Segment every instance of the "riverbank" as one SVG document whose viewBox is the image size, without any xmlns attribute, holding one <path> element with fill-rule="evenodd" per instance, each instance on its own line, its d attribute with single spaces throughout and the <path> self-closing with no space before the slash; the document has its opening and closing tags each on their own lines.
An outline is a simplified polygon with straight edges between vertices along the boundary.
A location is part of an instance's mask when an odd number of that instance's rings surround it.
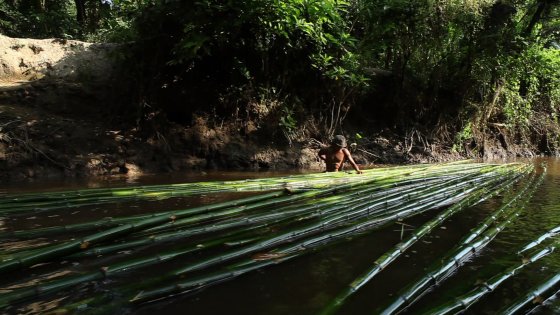
<svg viewBox="0 0 560 315">
<path fill-rule="evenodd" d="M 1 36 L 0 109 L 0 180 L 20 180 L 72 176 L 136 176 L 147 173 L 180 172 L 196 169 L 275 170 L 306 169 L 321 171 L 324 167 L 317 157 L 317 151 L 329 140 L 312 121 L 303 123 L 288 136 L 278 123 L 278 117 L 265 117 L 262 111 L 244 118 L 217 118 L 207 113 L 198 113 L 185 123 L 171 122 L 164 113 L 145 104 L 140 114 L 116 105 L 127 92 L 119 78 L 113 45 L 93 44 L 75 41 L 16 39 Z M 377 127 L 374 123 L 360 130 L 350 116 L 344 121 L 345 136 L 354 145 L 350 147 L 357 162 L 365 168 L 378 164 L 393 164 L 447 161 L 468 158 L 487 158 L 491 159 L 521 156 L 529 157 L 540 154 L 538 146 L 533 146 L 527 141 L 518 141 L 497 125 L 478 143 L 471 139 L 460 142 L 448 137 L 444 137 L 428 129 L 412 129 L 406 132 Z"/>
<path fill-rule="evenodd" d="M 137 125 L 125 123 L 107 113 L 80 112 L 80 107 L 64 111 L 37 104 L 50 89 L 41 84 L 23 83 L 7 85 L 4 81 L 0 88 L 0 179 L 5 180 L 22 180 L 36 178 L 95 176 L 137 176 L 149 173 L 174 172 L 187 172 L 191 170 L 219 169 L 242 170 L 282 170 L 299 169 L 322 170 L 323 166 L 317 156 L 317 152 L 323 144 L 319 139 L 309 138 L 286 144 L 265 143 L 258 135 L 245 134 L 234 125 L 212 126 L 206 119 L 198 118 L 189 126 L 159 121 L 157 127 L 145 128 Z M 435 162 L 480 157 L 477 153 L 463 154 L 452 152 L 450 146 L 442 143 L 430 143 L 419 134 L 408 138 L 385 129 L 357 139 L 347 135 L 351 143 L 356 143 L 351 149 L 354 157 L 361 167 L 366 168 L 379 164 L 393 164 Z M 495 145 L 493 151 L 487 151 L 491 158 L 503 158 L 519 155 L 531 156 L 535 152 L 527 151 L 512 152 Z M 79 97 L 66 100 L 78 107 Z"/>
<path fill-rule="evenodd" d="M 0 179 L 5 180 L 22 180 L 32 178 L 42 178 L 72 176 L 136 176 L 147 173 L 178 172 L 196 169 L 273 170 L 305 169 L 321 170 L 323 166 L 317 157 L 317 152 L 323 144 L 319 139 L 304 139 L 287 144 L 264 143 L 258 136 L 246 134 L 231 124 L 213 126 L 206 120 L 200 117 L 189 126 L 159 121 L 157 127 L 148 128 L 123 122 L 107 113 L 96 113 L 80 107 L 80 97 L 65 95 L 67 108 L 63 110 L 50 103 L 40 104 L 46 93 L 56 93 L 56 87 L 30 82 L 0 82 Z M 357 145 L 352 147 L 353 156 L 362 167 L 370 167 L 374 164 L 388 164 L 445 161 L 466 157 L 457 153 L 445 152 L 445 148 L 411 141 L 385 130 L 360 139 L 349 137 Z"/>
</svg>

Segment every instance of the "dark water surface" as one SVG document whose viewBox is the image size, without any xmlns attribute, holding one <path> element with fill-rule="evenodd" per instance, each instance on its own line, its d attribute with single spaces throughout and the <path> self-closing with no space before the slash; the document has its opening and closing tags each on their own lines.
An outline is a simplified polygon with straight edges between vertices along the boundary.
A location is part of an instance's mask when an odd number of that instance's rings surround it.
<svg viewBox="0 0 560 315">
<path fill-rule="evenodd" d="M 316 314 L 353 280 L 371 267 L 373 261 L 400 241 L 401 235 L 407 236 L 414 227 L 419 227 L 433 216 L 435 212 L 428 212 L 404 221 L 407 226 L 393 224 L 367 234 L 353 237 L 281 264 L 268 267 L 190 294 L 186 294 L 133 308 L 122 304 L 119 291 L 113 289 L 125 284 L 140 283 L 161 273 L 181 266 L 181 261 L 173 261 L 162 266 L 148 268 L 139 273 L 126 274 L 93 285 L 83 286 L 28 304 L 21 305 L 20 311 L 31 314 L 59 309 L 86 298 L 94 292 L 110 296 L 105 304 L 97 305 L 94 310 L 74 308 L 72 312 L 88 311 L 103 314 L 252 314 L 281 315 Z M 406 314 L 418 314 L 455 298 L 520 260 L 514 253 L 545 232 L 560 225 L 560 159 L 539 159 L 533 161 L 538 167 L 543 162 L 548 163 L 546 177 L 519 218 L 501 233 L 479 254 L 472 258 L 454 275 L 407 310 Z M 347 301 L 338 314 L 375 314 L 394 299 L 402 288 L 420 277 L 477 224 L 502 205 L 501 195 L 454 215 L 440 227 L 420 241 Z M 217 202 L 242 195 L 238 194 L 210 194 L 187 198 L 175 198 L 157 201 L 91 206 L 68 211 L 19 218 L 5 223 L 4 229 L 15 230 L 79 222 L 103 217 L 147 213 L 160 210 L 182 209 L 202 204 Z M 120 187 L 126 185 L 164 184 L 212 180 L 239 179 L 286 175 L 281 173 L 214 173 L 178 174 L 170 176 L 148 176 L 133 180 L 89 181 L 76 180 L 65 182 L 46 181 L 13 185 L 0 184 L 0 195 L 39 191 L 52 191 L 100 187 Z M 560 250 L 531 265 L 519 274 L 503 283 L 500 287 L 467 311 L 468 314 L 494 314 L 547 278 L 560 272 Z M 86 260 L 78 262 L 61 262 L 68 271 L 88 270 L 102 267 L 107 262 L 102 260 Z M 550 303 L 538 310 L 537 314 L 560 314 L 560 301 L 554 298 Z M 49 272 L 49 265 L 33 268 L 26 278 L 32 282 L 35 274 Z M 167 247 L 163 246 L 142 251 L 156 254 Z M 21 274 L 13 273 L 12 277 L 21 279 Z M 134 257 L 134 253 L 119 253 Z"/>
</svg>

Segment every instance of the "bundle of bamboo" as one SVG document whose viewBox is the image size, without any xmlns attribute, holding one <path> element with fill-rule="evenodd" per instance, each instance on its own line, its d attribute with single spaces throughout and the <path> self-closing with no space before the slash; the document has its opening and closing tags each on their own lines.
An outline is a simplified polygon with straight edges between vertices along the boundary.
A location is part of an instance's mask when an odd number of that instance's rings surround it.
<svg viewBox="0 0 560 315">
<path fill-rule="evenodd" d="M 408 287 L 392 304 L 381 312 L 383 314 L 394 314 L 413 303 L 431 287 L 438 284 L 446 279 L 448 275 L 460 267 L 467 258 L 478 252 L 482 249 L 504 229 L 513 220 L 518 216 L 523 207 L 512 207 L 515 201 L 520 200 L 526 203 L 529 199 L 526 194 L 531 195 L 538 184 L 544 178 L 544 174 L 534 181 L 529 181 L 519 193 L 506 204 L 491 215 L 468 235 L 453 249 L 446 255 L 447 258 L 440 265 L 435 267 L 423 277 L 413 284 Z M 502 214 L 504 217 L 503 221 L 494 226 L 490 225 Z"/>
<path fill-rule="evenodd" d="M 265 191 L 258 195 L 186 209 L 125 217 L 109 218 L 80 223 L 27 230 L 17 230 L 0 234 L 0 238 L 15 241 L 76 233 L 73 239 L 36 247 L 23 248 L 4 254 L 0 266 L 0 275 L 34 266 L 34 273 L 44 272 L 43 276 L 11 280 L 0 299 L 0 308 L 6 308 L 93 281 L 105 279 L 126 272 L 133 273 L 149 266 L 164 265 L 172 260 L 175 267 L 139 284 L 125 284 L 120 287 L 121 294 L 132 303 L 143 303 L 180 293 L 189 292 L 240 276 L 251 271 L 297 258 L 316 249 L 429 210 L 445 209 L 405 240 L 377 260 L 374 268 L 357 280 L 326 309 L 324 313 L 333 313 L 351 295 L 419 239 L 455 213 L 503 191 L 533 171 L 532 165 L 522 164 L 449 163 L 433 165 L 421 165 L 370 170 L 361 175 L 349 175 L 342 173 L 309 174 L 278 178 L 241 181 L 195 183 L 115 189 L 101 189 L 4 197 L 0 212 L 5 218 L 16 217 L 39 210 L 63 210 L 66 203 L 71 207 L 137 199 L 164 198 L 222 191 Z M 57 270 L 56 263 L 64 259 L 79 261 L 85 257 L 101 266 L 96 270 L 58 272 L 56 277 L 47 274 Z M 501 228 L 497 227 L 491 232 L 473 232 L 481 243 L 493 237 Z M 153 245 L 172 247 L 161 255 L 145 254 Z M 531 179 L 515 199 L 519 199 L 538 183 Z M 111 254 L 123 250 L 135 251 L 133 259 Z M 514 216 L 506 210 L 507 205 L 500 209 L 500 214 Z M 474 250 L 469 239 L 468 251 Z"/>
</svg>

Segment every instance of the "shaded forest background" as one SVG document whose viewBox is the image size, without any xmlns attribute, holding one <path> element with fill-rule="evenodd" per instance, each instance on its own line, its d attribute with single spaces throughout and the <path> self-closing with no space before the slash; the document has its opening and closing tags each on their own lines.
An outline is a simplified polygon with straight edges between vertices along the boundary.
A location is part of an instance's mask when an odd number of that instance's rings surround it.
<svg viewBox="0 0 560 315">
<path fill-rule="evenodd" d="M 6 0 L 0 3 L 0 33 L 14 37 L 78 39 L 87 41 L 122 43 L 114 57 L 125 70 L 119 89 L 128 91 L 117 103 L 102 109 L 135 125 L 144 132 L 165 136 L 170 123 L 216 130 L 227 127 L 228 132 L 253 142 L 286 145 L 327 141 L 334 134 L 343 133 L 366 152 L 376 135 L 389 134 L 403 140 L 404 151 L 456 152 L 470 157 L 487 155 L 491 144 L 507 150 L 520 146 L 533 154 L 558 154 L 560 150 L 560 128 L 558 121 L 560 104 L 560 0 L 323 0 L 202 0 L 198 1 L 160 0 Z"/>
</svg>

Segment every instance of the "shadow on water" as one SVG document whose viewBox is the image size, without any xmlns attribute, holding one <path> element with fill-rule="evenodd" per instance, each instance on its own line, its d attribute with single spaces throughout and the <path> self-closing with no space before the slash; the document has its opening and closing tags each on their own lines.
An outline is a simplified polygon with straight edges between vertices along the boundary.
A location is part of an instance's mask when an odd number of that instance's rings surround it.
<svg viewBox="0 0 560 315">
<path fill-rule="evenodd" d="M 42 311 L 84 299 L 91 292 L 104 293 L 109 298 L 94 313 L 182 314 L 186 312 L 190 314 L 313 314 L 318 312 L 352 281 L 370 267 L 375 259 L 399 242 L 401 236 L 407 237 L 414 227 L 419 227 L 433 216 L 433 211 L 406 220 L 404 225 L 392 224 L 378 230 L 349 238 L 296 259 L 246 274 L 232 281 L 227 281 L 202 290 L 134 308 L 123 306 L 119 298 L 123 292 L 114 289 L 123 284 L 139 283 L 166 270 L 172 270 L 195 258 L 196 253 L 180 261 L 173 261 L 156 268 L 146 268 L 141 273 L 125 274 L 111 279 L 79 287 L 72 291 L 66 291 L 61 295 L 50 296 L 28 308 Z M 457 272 L 435 290 L 423 297 L 405 313 L 418 314 L 459 296 L 520 259 L 515 252 L 544 232 L 560 225 L 560 159 L 544 159 L 548 164 L 547 175 L 521 215 L 479 254 L 472 258 Z M 498 196 L 459 213 L 448 220 L 440 227 L 412 247 L 400 258 L 348 300 L 339 314 L 372 314 L 395 299 L 402 288 L 424 274 L 429 267 L 440 262 L 442 256 L 475 226 L 502 204 L 502 196 Z M 517 276 L 504 282 L 502 286 L 468 310 L 468 314 L 494 314 L 549 276 L 560 271 L 560 255 L 555 253 L 532 265 Z M 99 186 L 114 186 L 147 184 L 256 177 L 267 177 L 285 174 L 259 173 L 214 173 L 183 177 L 141 178 L 131 183 L 120 181 L 95 183 L 81 182 L 48 184 L 50 190 Z M 182 198 L 165 200 L 154 203 L 133 202 L 117 207 L 121 214 L 147 213 L 151 209 L 178 209 L 221 200 L 226 197 L 204 195 L 193 198 Z M 64 261 L 67 272 L 83 271 L 101 267 L 111 260 L 105 261 Z M 5 186 L 0 189 L 6 193 L 37 191 L 47 189 L 37 182 L 33 187 L 13 187 Z M 560 303 L 556 300 L 539 311 L 543 314 L 560 314 Z M 34 274 L 53 272 L 60 267 L 37 266 L 26 279 L 33 282 Z M 99 207 L 82 209 L 75 222 L 86 217 L 98 217 Z M 46 225 L 57 223 L 60 217 L 38 217 L 33 220 Z M 149 253 L 157 254 L 168 247 L 164 246 L 147 249 Z M 29 222 L 12 222 L 10 228 L 29 226 Z M 122 252 L 118 255 L 134 257 L 134 252 Z M 67 222 L 74 222 L 67 213 L 62 215 Z M 540 165 L 541 159 L 534 162 Z"/>
</svg>

